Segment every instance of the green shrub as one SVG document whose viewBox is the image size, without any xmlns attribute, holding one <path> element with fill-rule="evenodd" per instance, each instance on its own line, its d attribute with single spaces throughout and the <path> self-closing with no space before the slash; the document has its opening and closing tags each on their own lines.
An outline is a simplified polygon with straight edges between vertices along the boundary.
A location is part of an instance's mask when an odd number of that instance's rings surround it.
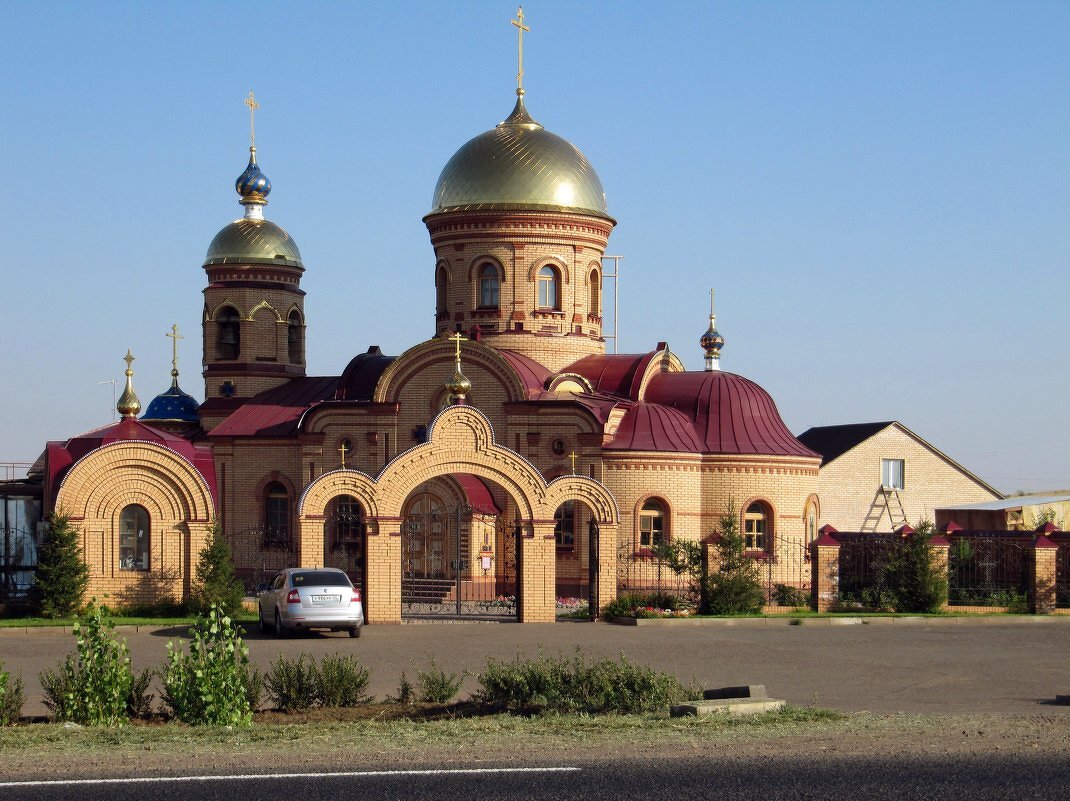
<svg viewBox="0 0 1070 801">
<path fill-rule="evenodd" d="M 477 676 L 482 688 L 475 698 L 478 702 L 488 707 L 524 713 L 541 712 L 621 713 L 632 713 L 662 710 L 690 695 L 692 691 L 681 684 L 677 678 L 631 662 L 622 656 L 619 660 L 604 659 L 588 664 L 580 654 L 571 660 L 541 656 L 533 659 L 503 662 L 488 658 L 485 670 Z"/>
<path fill-rule="evenodd" d="M 735 515 L 729 507 L 719 519 L 719 538 L 717 542 L 717 569 L 702 578 L 703 611 L 709 614 L 720 615 L 757 614 L 762 611 L 765 601 L 765 592 L 763 588 L 757 563 L 745 553 L 745 542 Z"/>
<path fill-rule="evenodd" d="M 603 613 L 605 617 L 654 617 L 659 615 L 644 613 L 647 609 L 659 610 L 680 611 L 687 608 L 687 602 L 678 595 L 661 592 L 625 592 L 604 606 Z"/>
<path fill-rule="evenodd" d="M 127 644 L 115 634 L 114 625 L 103 608 L 91 602 L 85 616 L 74 623 L 73 633 L 76 638 L 76 654 L 68 655 L 63 665 L 56 671 L 47 669 L 40 674 L 40 681 L 45 694 L 45 704 L 53 713 L 57 721 L 69 721 L 86 725 L 116 726 L 125 723 L 128 718 L 127 707 L 134 678 L 131 668 Z"/>
<path fill-rule="evenodd" d="M 281 655 L 272 663 L 265 677 L 265 684 L 278 710 L 286 712 L 301 711 L 312 707 L 317 702 L 317 671 L 314 659 L 311 655 L 302 653 L 295 661 Z"/>
<path fill-rule="evenodd" d="M 220 524 L 216 521 L 213 525 L 210 537 L 205 547 L 200 553 L 191 594 L 190 609 L 197 614 L 207 614 L 214 604 L 225 614 L 232 617 L 240 610 L 245 595 L 244 586 L 236 576 L 230 547 L 223 535 Z"/>
<path fill-rule="evenodd" d="M 355 657 L 349 655 L 339 656 L 328 656 L 323 657 L 316 673 L 316 698 L 321 705 L 327 707 L 352 707 L 368 703 L 372 700 L 366 693 L 370 677 L 370 671 L 359 663 Z"/>
<path fill-rule="evenodd" d="M 774 587 L 773 596 L 774 602 L 781 606 L 791 607 L 796 608 L 809 607 L 810 603 L 810 597 L 809 593 L 795 586 L 778 583 Z"/>
<path fill-rule="evenodd" d="M 417 682 L 417 701 L 427 703 L 448 703 L 457 693 L 463 681 L 464 674 L 447 673 L 440 668 L 432 656 L 429 667 L 426 671 L 416 670 Z"/>
<path fill-rule="evenodd" d="M 888 579 L 894 598 L 893 607 L 899 612 L 922 613 L 934 613 L 940 611 L 947 599 L 948 577 L 946 568 L 937 562 L 935 551 L 931 544 L 934 529 L 931 520 L 922 520 L 902 547 L 896 550 L 893 560 L 887 567 Z"/>
<path fill-rule="evenodd" d="M 387 696 L 386 700 L 388 703 L 411 704 L 415 702 L 416 695 L 415 689 L 409 680 L 405 672 L 402 672 L 400 677 L 398 690 L 396 695 Z"/>
<path fill-rule="evenodd" d="M 133 675 L 127 698 L 127 714 L 130 719 L 145 719 L 152 716 L 152 702 L 155 696 L 148 692 L 154 673 L 152 669 L 146 669 L 141 672 Z"/>
<path fill-rule="evenodd" d="M 164 684 L 163 701 L 180 721 L 193 724 L 248 726 L 252 723 L 251 686 L 256 680 L 249 669 L 248 650 L 235 623 L 216 606 L 212 606 L 207 616 L 201 619 L 192 627 L 188 655 L 177 649 L 172 641 L 168 643 L 168 662 L 163 677 Z"/>
<path fill-rule="evenodd" d="M 0 726 L 14 725 L 19 721 L 24 700 L 24 687 L 21 675 L 14 676 L 3 670 L 3 666 L 0 662 Z"/>
<path fill-rule="evenodd" d="M 89 578 L 88 568 L 83 558 L 80 546 L 80 535 L 77 529 L 70 525 L 68 516 L 60 512 L 53 516 L 50 529 L 39 552 L 37 571 L 31 593 L 32 602 L 42 617 L 50 618 L 64 618 L 74 616 L 82 605 Z"/>
</svg>

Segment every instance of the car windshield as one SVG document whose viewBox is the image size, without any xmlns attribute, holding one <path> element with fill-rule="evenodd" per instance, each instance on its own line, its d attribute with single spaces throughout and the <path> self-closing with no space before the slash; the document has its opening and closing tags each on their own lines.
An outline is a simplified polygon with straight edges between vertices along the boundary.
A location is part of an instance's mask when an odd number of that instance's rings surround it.
<svg viewBox="0 0 1070 801">
<path fill-rule="evenodd" d="M 299 587 L 312 585 L 335 586 L 352 586 L 346 574 L 338 571 L 305 571 L 293 573 L 291 578 L 292 586 Z"/>
</svg>

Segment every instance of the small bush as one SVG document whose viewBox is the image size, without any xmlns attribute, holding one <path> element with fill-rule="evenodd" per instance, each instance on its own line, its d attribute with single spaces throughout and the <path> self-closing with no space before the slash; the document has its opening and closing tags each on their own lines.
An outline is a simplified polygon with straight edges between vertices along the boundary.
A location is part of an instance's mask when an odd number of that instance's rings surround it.
<svg viewBox="0 0 1070 801">
<path fill-rule="evenodd" d="M 14 676 L 3 670 L 3 666 L 0 662 L 0 726 L 14 725 L 19 721 L 24 700 L 24 687 L 21 675 Z"/>
<path fill-rule="evenodd" d="M 312 707 L 317 701 L 317 673 L 314 658 L 308 654 L 302 654 L 295 660 L 291 660 L 281 655 L 272 663 L 265 677 L 265 684 L 269 693 L 274 700 L 276 709 L 284 712 L 301 711 Z"/>
<path fill-rule="evenodd" d="M 248 650 L 235 623 L 217 607 L 213 606 L 208 615 L 192 627 L 188 655 L 175 648 L 174 642 L 168 642 L 168 661 L 163 678 L 164 682 L 163 701 L 180 721 L 192 724 L 247 726 L 251 724 L 250 687 L 254 680 L 248 665 Z"/>
<path fill-rule="evenodd" d="M 685 600 L 679 596 L 673 594 L 661 592 L 627 592 L 620 595 L 605 606 L 603 612 L 606 617 L 659 617 L 664 615 L 649 612 L 653 610 L 675 612 L 682 612 L 688 608 Z"/>
<path fill-rule="evenodd" d="M 323 657 L 316 673 L 316 698 L 321 705 L 327 707 L 353 707 L 368 703 L 372 700 L 365 692 L 370 678 L 370 671 L 359 663 L 355 657 L 347 655 L 343 656 L 328 656 Z"/>
<path fill-rule="evenodd" d="M 91 603 L 85 616 L 74 624 L 73 630 L 77 645 L 76 655 L 69 655 L 57 671 L 47 669 L 40 674 L 40 681 L 45 693 L 45 704 L 53 713 L 57 721 L 69 721 L 85 725 L 117 726 L 128 720 L 127 704 L 133 679 L 126 639 L 119 639 L 114 632 L 114 624 L 101 607 Z"/>
<path fill-rule="evenodd" d="M 810 606 L 810 598 L 809 593 L 795 586 L 779 583 L 774 586 L 773 598 L 775 603 L 781 606 L 797 608 L 806 607 Z"/>
<path fill-rule="evenodd" d="M 416 696 L 415 689 L 409 680 L 405 672 L 402 672 L 400 677 L 398 690 L 396 695 L 387 696 L 386 700 L 388 703 L 409 704 L 414 704 Z"/>
<path fill-rule="evenodd" d="M 448 703 L 457 693 L 463 681 L 464 674 L 447 673 L 440 668 L 432 657 L 429 668 L 425 671 L 417 670 L 417 700 L 426 703 Z"/>
<path fill-rule="evenodd" d="M 152 716 L 152 702 L 155 696 L 147 691 L 155 672 L 150 669 L 145 669 L 141 673 L 133 675 L 127 698 L 127 714 L 130 719 L 145 719 Z"/>
<path fill-rule="evenodd" d="M 477 701 L 486 706 L 524 713 L 543 712 L 616 713 L 634 713 L 662 710 L 690 695 L 692 691 L 681 684 L 677 678 L 631 662 L 622 656 L 619 660 L 604 659 L 588 664 L 580 654 L 571 660 L 541 656 L 537 659 L 506 662 L 489 659 L 485 669 L 478 677 L 482 689 L 476 696 Z"/>
</svg>

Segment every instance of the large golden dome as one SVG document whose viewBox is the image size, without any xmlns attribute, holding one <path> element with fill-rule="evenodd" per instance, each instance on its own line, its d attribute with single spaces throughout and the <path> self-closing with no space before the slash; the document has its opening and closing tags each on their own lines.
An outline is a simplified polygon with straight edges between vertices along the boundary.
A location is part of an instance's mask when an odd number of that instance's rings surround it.
<svg viewBox="0 0 1070 801">
<path fill-rule="evenodd" d="M 608 218 L 605 195 L 599 178 L 583 154 L 568 141 L 546 130 L 531 118 L 525 109 L 522 97 L 518 97 L 516 106 L 508 118 L 493 129 L 473 138 L 458 150 L 443 169 L 435 189 L 431 213 L 465 210 L 489 210 L 540 209 L 589 213 Z"/>
<path fill-rule="evenodd" d="M 216 235 L 209 246 L 204 265 L 236 263 L 267 263 L 303 267 L 299 250 L 295 242 L 285 230 L 268 220 L 245 218 L 230 223 Z"/>
</svg>

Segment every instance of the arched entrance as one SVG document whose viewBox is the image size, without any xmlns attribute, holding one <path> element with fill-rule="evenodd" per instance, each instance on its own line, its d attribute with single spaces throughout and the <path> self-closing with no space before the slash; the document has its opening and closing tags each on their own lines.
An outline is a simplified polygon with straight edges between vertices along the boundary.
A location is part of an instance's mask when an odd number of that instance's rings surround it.
<svg viewBox="0 0 1070 801">
<path fill-rule="evenodd" d="M 365 509 L 353 495 L 337 495 L 328 502 L 324 522 L 324 543 L 323 566 L 335 567 L 345 571 L 354 585 L 365 594 L 367 522 Z"/>
<path fill-rule="evenodd" d="M 577 619 L 596 616 L 599 609 L 598 588 L 599 560 L 598 541 L 600 530 L 595 512 L 581 500 L 569 499 L 559 505 L 554 513 L 555 577 L 556 612 L 558 618 Z"/>
<path fill-rule="evenodd" d="M 496 619 L 516 619 L 518 614 L 517 589 L 517 524 L 510 521 L 503 509 L 509 504 L 496 500 L 491 489 L 472 475 L 443 477 L 421 485 L 406 500 L 403 509 L 401 530 L 402 586 L 402 618 L 441 617 Z"/>
</svg>

